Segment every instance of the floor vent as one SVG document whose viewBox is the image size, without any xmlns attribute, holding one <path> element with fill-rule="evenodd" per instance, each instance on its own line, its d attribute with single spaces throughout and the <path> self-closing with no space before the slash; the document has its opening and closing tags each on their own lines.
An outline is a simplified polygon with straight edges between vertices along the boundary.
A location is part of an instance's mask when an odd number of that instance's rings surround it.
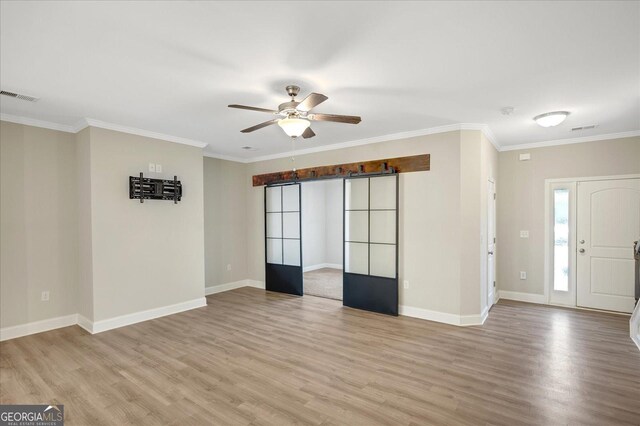
<svg viewBox="0 0 640 426">
<path fill-rule="evenodd" d="M 0 90 L 0 95 L 14 98 L 32 102 L 35 102 L 39 100 L 39 98 L 28 95 L 20 94 L 3 90 L 1 92 Z"/>
<path fill-rule="evenodd" d="M 589 125 L 585 126 L 577 127 L 571 129 L 571 131 L 577 131 L 593 129 L 597 127 L 599 125 Z"/>
</svg>

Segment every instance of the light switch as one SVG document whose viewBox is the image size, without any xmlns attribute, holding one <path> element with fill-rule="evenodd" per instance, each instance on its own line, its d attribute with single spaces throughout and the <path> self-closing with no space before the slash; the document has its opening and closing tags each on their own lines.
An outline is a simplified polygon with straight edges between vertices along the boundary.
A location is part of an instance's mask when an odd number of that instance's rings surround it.
<svg viewBox="0 0 640 426">
<path fill-rule="evenodd" d="M 527 230 L 521 230 L 520 233 L 520 238 L 529 238 L 529 231 Z"/>
<path fill-rule="evenodd" d="M 149 163 L 149 164 L 148 168 L 149 172 L 155 172 L 156 170 L 156 165 L 153 163 Z"/>
<path fill-rule="evenodd" d="M 520 279 L 522 280 L 526 280 L 527 276 L 526 272 L 524 271 L 520 271 Z"/>
<path fill-rule="evenodd" d="M 156 164 L 155 166 L 155 170 L 157 173 L 161 173 L 162 171 L 162 165 L 160 164 Z"/>
</svg>

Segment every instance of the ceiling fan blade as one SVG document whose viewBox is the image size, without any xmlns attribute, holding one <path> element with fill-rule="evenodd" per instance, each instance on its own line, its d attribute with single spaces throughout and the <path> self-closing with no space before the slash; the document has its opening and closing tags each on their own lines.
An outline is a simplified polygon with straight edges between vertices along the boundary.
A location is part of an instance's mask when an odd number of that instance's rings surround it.
<svg viewBox="0 0 640 426">
<path fill-rule="evenodd" d="M 312 127 L 308 127 L 303 133 L 301 136 L 305 139 L 313 137 L 316 135 L 311 128 Z"/>
<path fill-rule="evenodd" d="M 327 121 L 344 123 L 353 124 L 357 124 L 361 122 L 361 117 L 357 116 L 338 115 L 332 114 L 326 114 L 317 113 L 313 114 L 309 114 L 306 118 L 317 121 Z"/>
<path fill-rule="evenodd" d="M 316 106 L 328 99 L 328 97 L 322 94 L 315 93 L 311 93 L 302 101 L 297 105 L 296 109 L 302 112 L 307 112 Z"/>
<path fill-rule="evenodd" d="M 273 119 L 245 129 L 240 131 L 243 133 L 247 133 L 252 132 L 276 123 L 280 120 L 278 119 Z"/>
<path fill-rule="evenodd" d="M 277 114 L 278 112 L 279 111 L 268 109 L 255 107 L 240 105 L 234 104 L 230 104 L 232 105 L 228 105 L 228 107 L 233 108 L 263 112 Z"/>
</svg>

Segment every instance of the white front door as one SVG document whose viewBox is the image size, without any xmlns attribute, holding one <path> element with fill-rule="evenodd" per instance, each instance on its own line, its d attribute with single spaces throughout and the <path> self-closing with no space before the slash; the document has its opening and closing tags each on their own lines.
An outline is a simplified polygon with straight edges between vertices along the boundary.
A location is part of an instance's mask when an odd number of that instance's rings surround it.
<svg viewBox="0 0 640 426">
<path fill-rule="evenodd" d="M 613 180 L 578 182 L 577 209 L 577 306 L 623 312 L 632 312 L 634 307 L 634 275 L 633 242 L 640 237 L 640 179 Z"/>
<path fill-rule="evenodd" d="M 495 184 L 492 180 L 488 180 L 488 208 L 487 217 L 488 221 L 487 226 L 487 295 L 487 305 L 489 308 L 494 304 L 495 298 L 495 264 L 496 228 L 496 201 Z"/>
</svg>

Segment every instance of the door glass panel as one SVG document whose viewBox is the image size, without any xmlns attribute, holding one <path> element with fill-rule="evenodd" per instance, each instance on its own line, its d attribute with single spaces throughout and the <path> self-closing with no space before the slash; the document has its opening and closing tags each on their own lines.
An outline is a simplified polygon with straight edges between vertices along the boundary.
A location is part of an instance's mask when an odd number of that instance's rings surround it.
<svg viewBox="0 0 640 426">
<path fill-rule="evenodd" d="M 345 240 L 347 241 L 368 243 L 368 234 L 369 230 L 368 223 L 368 211 L 347 211 L 345 214 Z"/>
<path fill-rule="evenodd" d="M 391 209 L 396 210 L 396 176 L 387 176 L 383 177 L 370 178 L 370 195 L 371 199 L 370 206 L 370 210 Z"/>
<path fill-rule="evenodd" d="M 354 243 L 346 242 L 344 254 L 345 258 L 345 272 L 349 273 L 368 274 L 368 244 L 364 243 Z"/>
<path fill-rule="evenodd" d="M 282 198 L 283 196 L 282 205 L 283 211 L 293 212 L 293 211 L 297 212 L 300 210 L 299 191 L 299 185 L 289 185 L 282 187 Z"/>
<path fill-rule="evenodd" d="M 283 213 L 283 232 L 282 234 L 283 238 L 300 238 L 300 216 L 298 212 L 291 213 Z"/>
<path fill-rule="evenodd" d="M 266 187 L 266 204 L 267 212 L 281 212 L 281 187 Z"/>
<path fill-rule="evenodd" d="M 553 263 L 554 273 L 554 277 L 553 286 L 556 291 L 569 291 L 569 193 L 569 189 L 556 189 L 554 192 L 554 259 Z"/>
<path fill-rule="evenodd" d="M 396 246 L 387 244 L 372 244 L 370 246 L 370 275 L 391 278 L 396 278 Z"/>
<path fill-rule="evenodd" d="M 349 179 L 345 181 L 345 210 L 367 210 L 369 207 L 368 202 L 369 204 L 368 196 L 369 190 L 368 186 L 369 179 Z"/>
<path fill-rule="evenodd" d="M 296 239 L 292 240 L 287 240 L 283 240 L 283 251 L 284 259 L 283 264 L 293 266 L 300 266 L 300 240 Z"/>
<path fill-rule="evenodd" d="M 386 210 L 382 211 L 372 211 L 370 213 L 370 219 L 371 223 L 370 228 L 370 243 L 379 243 L 396 244 L 396 210 L 390 211 Z"/>
<path fill-rule="evenodd" d="M 284 240 L 278 239 L 273 239 L 267 238 L 267 263 L 276 264 L 282 264 L 282 241 Z"/>
<path fill-rule="evenodd" d="M 267 226 L 266 235 L 269 238 L 282 238 L 282 213 L 266 213 Z"/>
</svg>

